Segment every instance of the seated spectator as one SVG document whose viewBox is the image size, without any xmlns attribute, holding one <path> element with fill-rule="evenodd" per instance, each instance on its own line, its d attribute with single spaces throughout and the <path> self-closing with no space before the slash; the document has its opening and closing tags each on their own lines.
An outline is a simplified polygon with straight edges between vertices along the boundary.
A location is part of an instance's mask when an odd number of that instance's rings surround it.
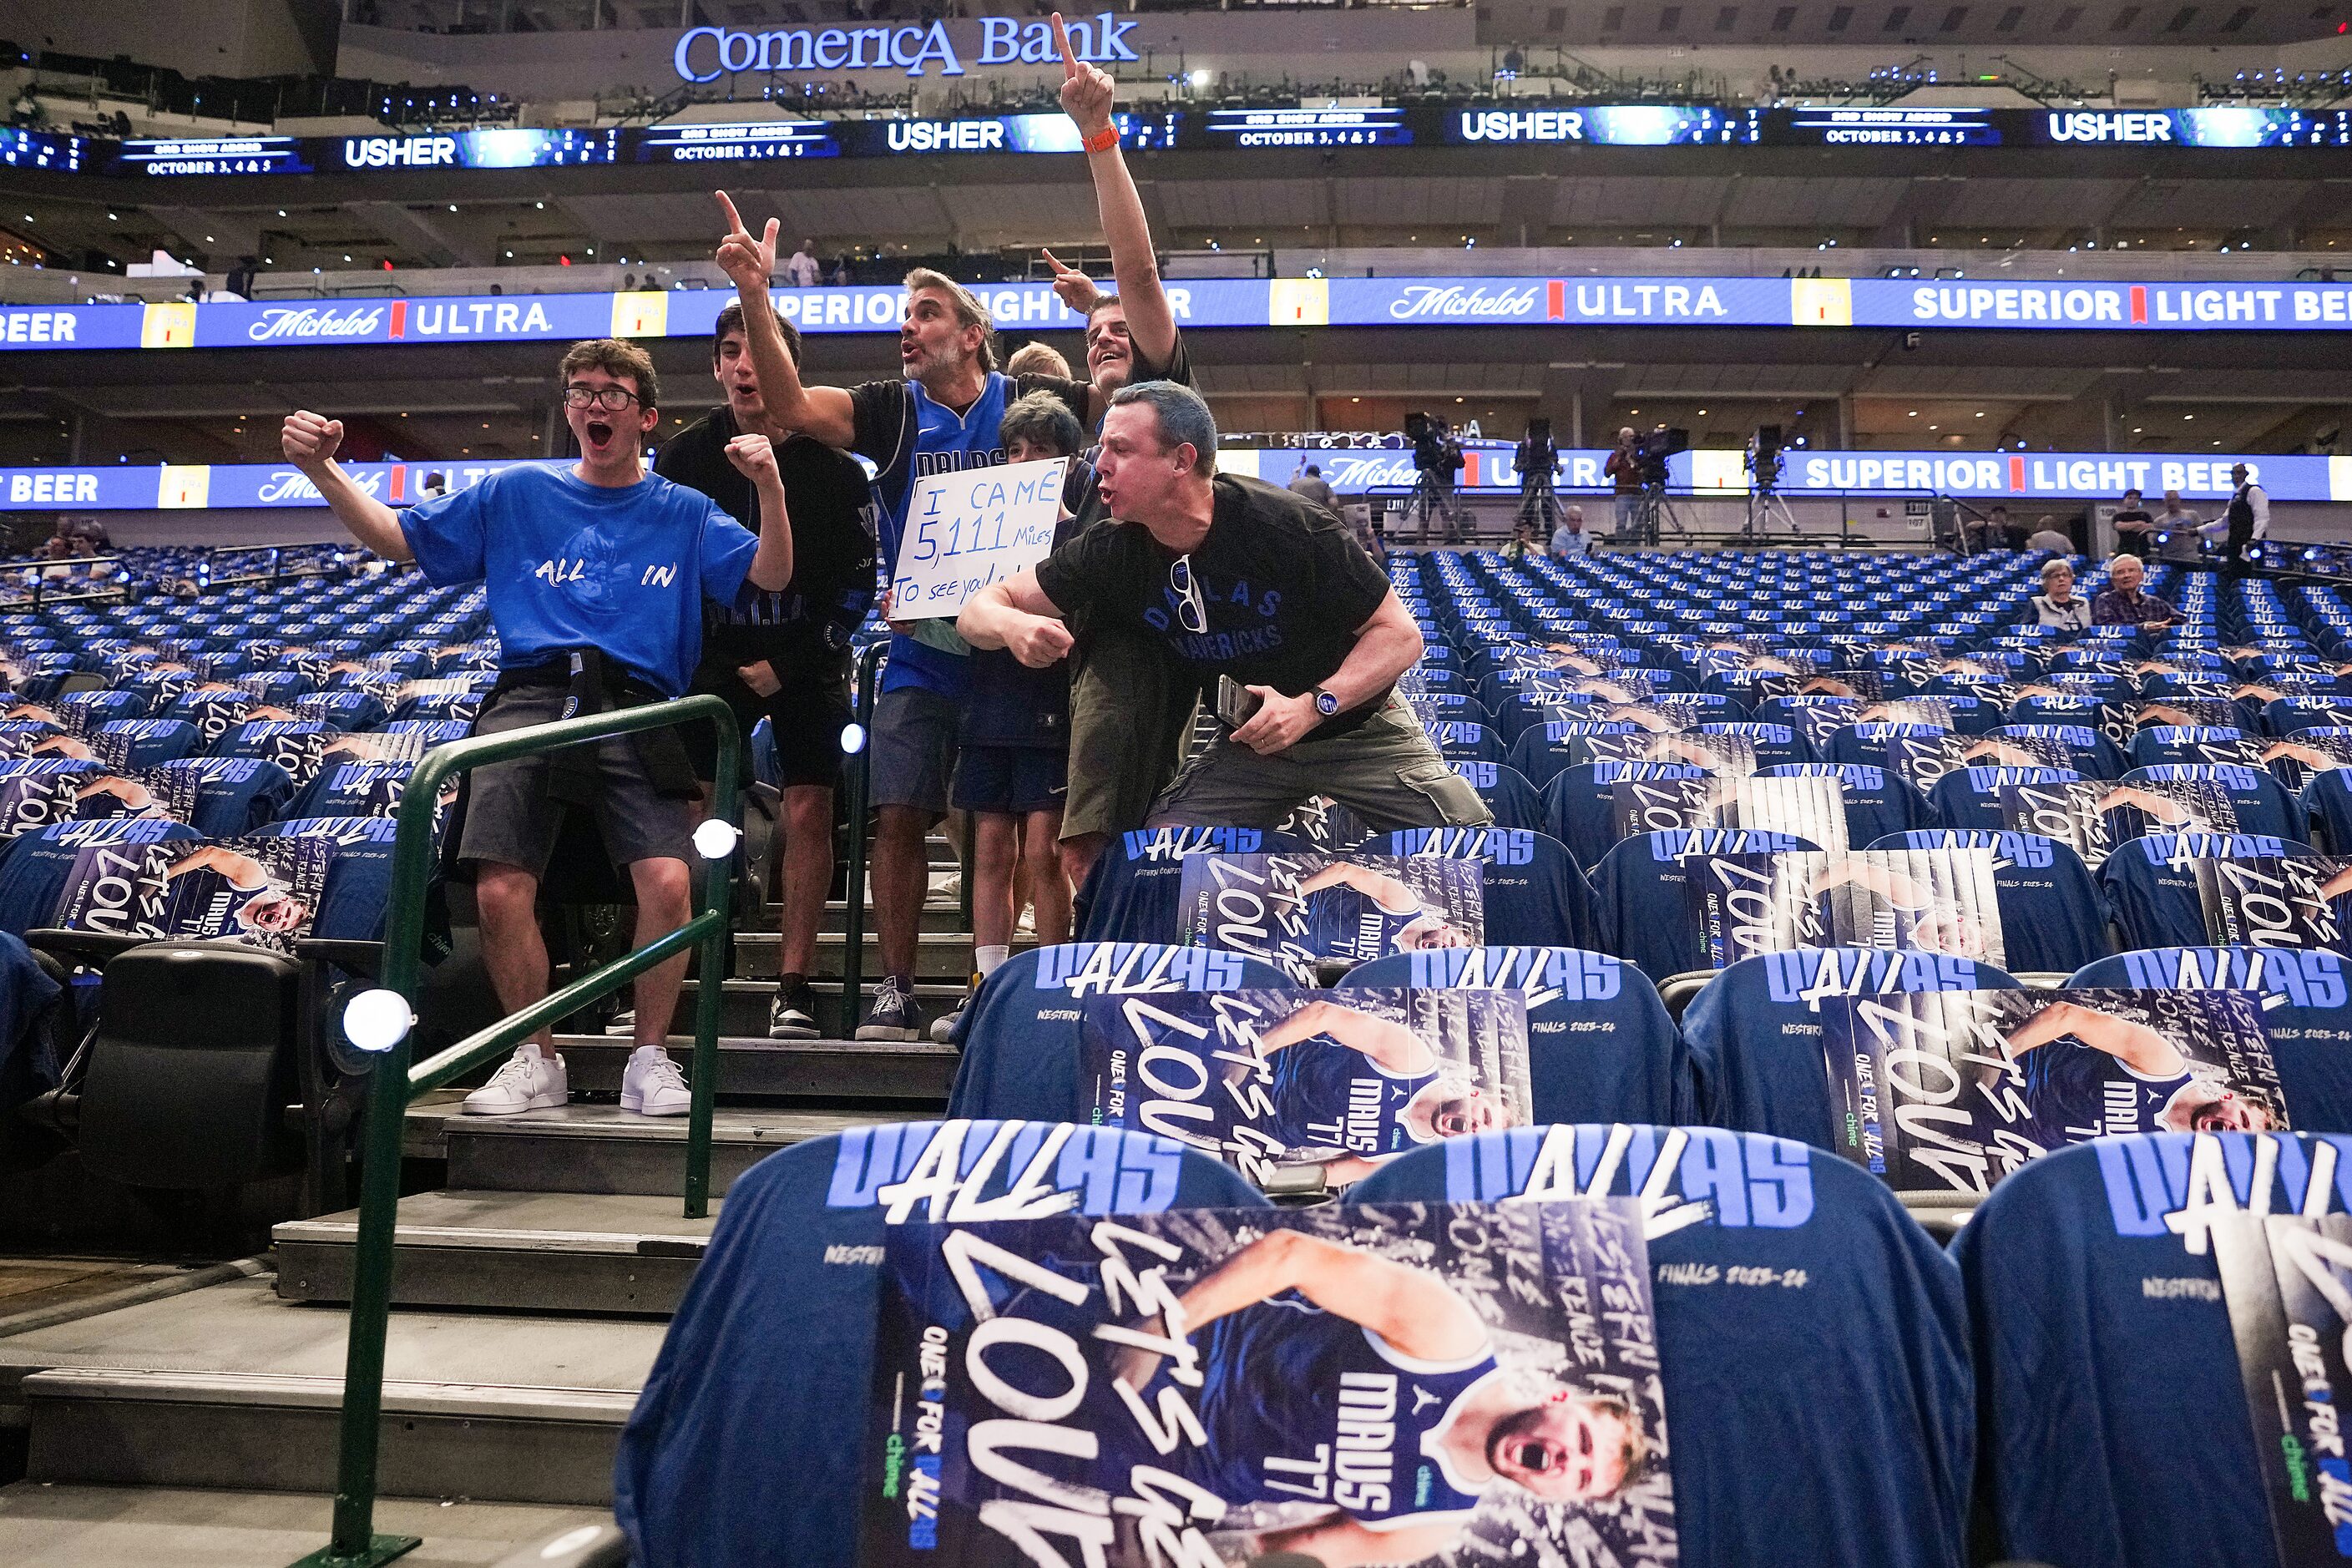
<svg viewBox="0 0 2352 1568">
<path fill-rule="evenodd" d="M 1215 423 L 1199 395 L 1170 382 L 1129 385 L 1112 399 L 1097 458 L 1099 493 L 1124 527 L 1095 529 L 1011 581 L 984 588 L 965 605 L 957 627 L 975 647 L 1007 647 L 1033 669 L 1053 663 L 1071 648 L 1066 615 L 1135 626 L 1157 634 L 1213 704 L 1250 709 L 1195 757 L 1153 805 L 1146 826 L 1230 825 L 1270 827 L 1318 793 L 1357 811 L 1376 832 L 1404 826 L 1485 826 L 1492 817 L 1471 786 L 1452 772 L 1392 685 L 1423 653 L 1423 636 L 1379 564 L 1324 510 L 1255 480 L 1216 474 Z"/>
<path fill-rule="evenodd" d="M 2116 556 L 2110 563 L 2110 587 L 2093 600 L 2092 621 L 2095 626 L 2137 626 L 2149 632 L 2158 631 L 2181 618 L 2177 609 L 2167 600 L 2140 592 L 2145 568 L 2138 557 L 2127 553 Z"/>
<path fill-rule="evenodd" d="M 1550 552 L 1554 557 L 1570 558 L 1590 554 L 1591 550 L 1591 537 L 1584 530 L 1584 520 L 1580 506 L 1571 504 L 1566 508 L 1559 526 L 1553 531 L 1550 541 Z"/>
<path fill-rule="evenodd" d="M 1071 368 L 1066 357 L 1049 345 L 1039 342 L 1031 342 L 1013 353 L 1005 363 L 1005 374 L 1016 377 L 1036 374 L 1049 375 L 1065 381 L 1072 379 Z"/>
<path fill-rule="evenodd" d="M 2040 573 L 2044 591 L 2031 599 L 2035 626 L 2075 632 L 2085 630 L 2093 624 L 2091 602 L 2074 595 L 2074 575 L 2069 562 L 2060 559 L 2046 563 Z"/>
<path fill-rule="evenodd" d="M 2040 519 L 2035 531 L 2031 534 L 2026 542 L 2026 547 L 2033 550 L 2050 550 L 2064 554 L 2072 554 L 2074 547 L 2072 538 L 2059 528 L 2055 515 L 2046 514 Z"/>
<path fill-rule="evenodd" d="M 1069 752 L 1068 665 L 1059 658 L 1034 668 L 1001 648 L 976 651 L 971 658 L 967 692 L 959 724 L 960 756 L 951 800 L 956 808 L 973 814 L 973 988 L 1005 962 L 1024 891 L 1034 908 L 1037 938 L 1045 945 L 1060 944 L 1069 938 L 1072 889 L 1058 851 Z M 1080 458 L 1085 435 L 1064 402 L 1042 391 L 1021 397 L 1007 406 L 998 434 L 1008 464 L 1068 457 L 1057 545 L 1069 542 L 1076 507 L 1092 485 L 1092 472 Z M 935 1021 L 930 1033 L 938 1041 L 950 1040 L 960 1011 Z"/>
</svg>

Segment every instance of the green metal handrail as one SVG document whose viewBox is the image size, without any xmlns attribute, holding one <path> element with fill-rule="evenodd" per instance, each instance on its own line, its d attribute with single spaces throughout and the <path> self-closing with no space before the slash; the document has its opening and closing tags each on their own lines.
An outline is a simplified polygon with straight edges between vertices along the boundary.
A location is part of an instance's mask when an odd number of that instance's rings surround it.
<svg viewBox="0 0 2352 1568">
<path fill-rule="evenodd" d="M 373 1530 L 384 1368 L 404 1121 L 412 1100 L 499 1057 L 541 1028 L 616 990 L 646 971 L 701 944 L 683 1207 L 688 1219 L 707 1216 L 719 1030 L 731 909 L 727 887 L 730 857 L 723 856 L 696 867 L 696 912 L 684 926 L 413 1066 L 413 1027 L 381 1056 L 371 1087 L 362 1135 L 363 1170 L 356 1239 L 332 1534 L 330 1545 L 299 1560 L 294 1568 L 367 1568 L 391 1561 L 422 1543 L 420 1538 L 375 1534 Z M 721 699 L 703 694 L 462 740 L 425 752 L 403 792 L 393 858 L 381 984 L 415 1008 L 428 883 L 436 859 L 433 815 L 445 781 L 480 766 L 615 737 L 698 721 L 713 723 L 718 740 L 713 817 L 732 824 L 738 813 L 741 740 L 731 711 Z"/>
</svg>

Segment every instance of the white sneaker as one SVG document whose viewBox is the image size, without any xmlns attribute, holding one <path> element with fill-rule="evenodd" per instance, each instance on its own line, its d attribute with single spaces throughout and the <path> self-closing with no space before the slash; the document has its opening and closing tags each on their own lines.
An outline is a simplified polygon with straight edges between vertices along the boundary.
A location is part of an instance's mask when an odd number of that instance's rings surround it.
<svg viewBox="0 0 2352 1568">
<path fill-rule="evenodd" d="M 671 1116 L 687 1114 L 692 1099 L 681 1071 L 667 1052 L 657 1047 L 640 1047 L 632 1052 L 625 1069 L 620 1102 L 623 1110 L 650 1116 Z"/>
<path fill-rule="evenodd" d="M 1024 905 L 1015 926 L 1016 934 L 1024 934 L 1034 938 L 1036 933 L 1034 905 Z"/>
<path fill-rule="evenodd" d="M 558 1108 L 568 1103 L 568 1085 L 565 1067 L 562 1056 L 543 1057 L 528 1043 L 519 1047 L 487 1084 L 467 1096 L 461 1108 L 465 1113 L 478 1115 L 510 1115 L 536 1110 Z"/>
</svg>

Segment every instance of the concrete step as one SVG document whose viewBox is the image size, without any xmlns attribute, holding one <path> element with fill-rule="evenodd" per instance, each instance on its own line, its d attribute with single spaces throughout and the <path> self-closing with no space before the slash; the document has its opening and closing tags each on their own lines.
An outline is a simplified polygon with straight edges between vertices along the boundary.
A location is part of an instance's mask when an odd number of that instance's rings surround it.
<svg viewBox="0 0 2352 1568">
<path fill-rule="evenodd" d="M 942 1110 L 959 1056 L 953 1047 L 930 1043 L 864 1042 L 841 1039 L 780 1041 L 764 1038 L 765 987 L 759 1001 L 761 1033 L 721 1036 L 719 1087 L 721 1104 L 746 1099 L 808 1099 L 878 1104 L 887 1114 L 913 1120 Z M 557 1048 L 565 1060 L 568 1083 L 574 1094 L 617 1094 L 631 1042 L 610 1036 L 557 1036 Z M 926 997 L 929 1016 L 951 1009 L 962 996 L 962 987 L 919 987 L 919 994 L 950 993 Z M 690 1061 L 691 1036 L 672 1036 L 671 1049 L 682 1064 Z M 735 997 L 729 995 L 728 1011 L 735 1011 Z"/>
<path fill-rule="evenodd" d="M 150 1487 L 104 1487 L 24 1481 L 0 1489 L 0 1561 L 15 1568 L 116 1568 L 169 1561 L 176 1568 L 246 1568 L 289 1563 L 327 1543 L 330 1501 L 319 1495 Z M 479 1568 L 549 1537 L 611 1521 L 604 1509 L 388 1497 L 379 1499 L 374 1517 L 378 1533 L 424 1537 L 424 1545 L 399 1560 L 403 1568 Z"/>
<path fill-rule="evenodd" d="M 252 1489 L 317 1493 L 320 1521 L 332 1487 L 347 1323 L 345 1313 L 282 1300 L 266 1277 L 247 1279 L 0 1339 L 0 1409 L 29 1423 L 28 1479 L 62 1485 Z M 665 1327 L 659 1321 L 402 1311 L 390 1320 L 381 1484 L 389 1495 L 594 1506 L 609 1504 L 611 1463 L 620 1429 L 657 1351 Z M 180 1560 L 164 1551 L 134 1561 Z"/>
<path fill-rule="evenodd" d="M 926 931 L 919 935 L 916 974 L 920 979 L 945 981 L 968 979 L 972 965 L 973 940 L 969 931 Z M 748 978 L 772 979 L 780 973 L 781 936 L 772 931 L 740 931 L 735 934 L 736 974 Z M 820 931 L 815 942 L 812 978 L 839 980 L 844 973 L 847 943 L 844 932 Z M 877 973 L 883 962 L 879 941 L 870 929 L 863 936 L 863 974 L 868 978 Z"/>
<path fill-rule="evenodd" d="M 724 1037 L 764 1038 L 774 986 L 772 980 L 748 978 L 725 981 L 719 1028 Z M 820 1005 L 819 1026 L 837 1028 L 845 1035 L 852 1034 L 878 984 L 879 974 L 869 968 L 863 981 L 856 1016 L 842 1017 L 842 984 L 838 978 L 811 981 Z M 929 979 L 918 975 L 916 995 L 928 1021 L 959 1005 L 969 988 L 961 971 L 952 979 Z M 678 1037 L 675 1031 L 691 1028 L 699 982 L 689 979 L 684 985 L 677 1011 L 672 1021 L 674 1046 Z M 617 1091 L 617 1072 L 611 1086 Z"/>
<path fill-rule="evenodd" d="M 687 1221 L 676 1198 L 643 1194 L 452 1190 L 413 1194 L 399 1203 L 392 1297 L 395 1306 L 579 1313 L 667 1314 L 673 1310 L 705 1248 L 717 1215 Z M 350 1296 L 359 1212 L 355 1209 L 273 1226 L 277 1293 L 289 1301 L 346 1302 Z"/>
<path fill-rule="evenodd" d="M 499 1118 L 464 1116 L 450 1110 L 412 1110 L 411 1121 L 436 1115 L 448 1163 L 447 1185 L 454 1190 L 629 1194 L 678 1199 L 683 1196 L 687 1130 L 684 1118 L 650 1119 L 603 1105 L 576 1103 L 559 1109 Z M 719 1110 L 714 1115 L 710 1191 L 723 1195 L 738 1174 L 763 1157 L 792 1143 L 886 1119 L 877 1113 Z"/>
</svg>

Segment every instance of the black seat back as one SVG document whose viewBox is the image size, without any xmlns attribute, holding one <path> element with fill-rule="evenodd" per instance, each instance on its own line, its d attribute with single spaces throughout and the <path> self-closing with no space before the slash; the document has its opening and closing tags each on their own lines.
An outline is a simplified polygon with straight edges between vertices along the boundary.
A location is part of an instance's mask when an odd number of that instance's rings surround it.
<svg viewBox="0 0 2352 1568">
<path fill-rule="evenodd" d="M 300 966 L 291 957 L 226 941 L 163 941 L 122 952 L 106 963 L 100 998 L 100 1026 L 92 1047 L 79 1110 L 79 1144 L 84 1162 L 95 1172 L 134 1185 L 185 1189 L 248 1182 L 300 1168 L 301 1141 L 287 1124 L 287 1108 L 299 1099 L 297 1055 L 301 1042 Z"/>
</svg>

